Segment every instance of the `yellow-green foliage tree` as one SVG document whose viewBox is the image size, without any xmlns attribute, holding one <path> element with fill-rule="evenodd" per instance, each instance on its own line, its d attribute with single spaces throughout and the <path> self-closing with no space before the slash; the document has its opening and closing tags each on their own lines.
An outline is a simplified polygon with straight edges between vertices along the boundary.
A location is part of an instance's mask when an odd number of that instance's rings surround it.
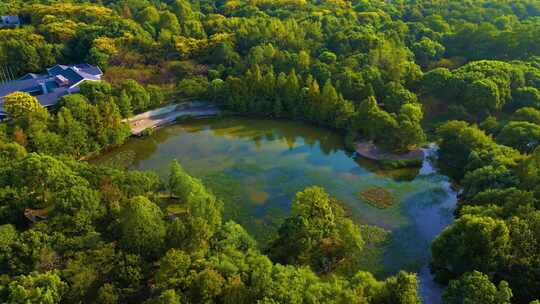
<svg viewBox="0 0 540 304">
<path fill-rule="evenodd" d="M 26 117 L 30 114 L 46 110 L 44 108 L 35 97 L 27 93 L 21 92 L 14 92 L 4 97 L 4 108 L 7 114 L 11 117 L 17 120 Z"/>
</svg>

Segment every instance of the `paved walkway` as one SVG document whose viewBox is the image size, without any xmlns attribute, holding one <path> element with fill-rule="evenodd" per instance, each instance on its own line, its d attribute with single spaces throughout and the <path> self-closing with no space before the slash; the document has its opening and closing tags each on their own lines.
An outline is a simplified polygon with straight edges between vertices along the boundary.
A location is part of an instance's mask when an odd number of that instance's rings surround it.
<svg viewBox="0 0 540 304">
<path fill-rule="evenodd" d="M 154 110 L 140 114 L 128 120 L 128 122 L 131 128 L 132 135 L 140 135 L 145 130 L 151 128 L 157 128 L 164 125 L 172 123 L 179 117 L 183 116 L 202 117 L 213 116 L 218 114 L 219 110 L 215 105 L 204 103 L 183 103 L 175 106 L 167 106 L 166 112 L 159 110 L 161 109 Z M 154 116 L 153 113 L 157 113 Z"/>
</svg>

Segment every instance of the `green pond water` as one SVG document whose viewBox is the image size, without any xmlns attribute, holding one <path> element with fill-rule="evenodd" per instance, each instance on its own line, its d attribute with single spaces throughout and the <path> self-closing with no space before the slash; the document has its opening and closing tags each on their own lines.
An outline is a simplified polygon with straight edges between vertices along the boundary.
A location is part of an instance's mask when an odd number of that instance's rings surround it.
<svg viewBox="0 0 540 304">
<path fill-rule="evenodd" d="M 144 138 L 133 138 L 124 145 L 107 152 L 91 161 L 95 163 L 132 169 L 153 170 L 164 178 L 168 175 L 170 162 L 176 158 L 191 175 L 201 178 L 205 183 L 225 203 L 224 216 L 242 224 L 263 246 L 274 234 L 277 227 L 288 213 L 295 193 L 311 185 L 318 185 L 340 200 L 353 218 L 361 225 L 370 225 L 363 228 L 364 238 L 368 240 L 365 268 L 382 277 L 403 269 L 420 273 L 423 280 L 430 276 L 426 266 L 429 260 L 429 246 L 433 238 L 452 221 L 452 213 L 456 200 L 455 194 L 450 190 L 447 178 L 436 173 L 427 161 L 421 169 L 387 171 L 379 170 L 375 164 L 359 159 L 344 150 L 343 136 L 332 131 L 300 123 L 242 118 L 214 118 L 191 121 L 157 130 L 152 136 Z M 363 201 L 358 193 L 373 186 L 383 187 L 392 193 L 396 203 L 387 209 L 379 209 Z"/>
</svg>

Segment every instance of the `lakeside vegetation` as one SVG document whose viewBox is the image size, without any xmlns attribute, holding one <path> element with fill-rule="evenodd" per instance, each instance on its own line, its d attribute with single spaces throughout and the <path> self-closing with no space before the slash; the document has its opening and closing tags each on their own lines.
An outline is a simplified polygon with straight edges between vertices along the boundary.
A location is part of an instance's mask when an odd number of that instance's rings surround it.
<svg viewBox="0 0 540 304">
<path fill-rule="evenodd" d="M 238 224 L 221 221 L 221 202 L 200 183 L 174 164 L 167 182 L 150 173 L 120 171 L 75 161 L 124 142 L 130 133 L 122 119 L 169 102 L 193 98 L 208 100 L 232 112 L 256 116 L 301 120 L 334 128 L 351 140 L 369 140 L 390 151 L 405 152 L 434 139 L 439 145 L 438 165 L 462 190 L 455 222 L 442 232 L 432 244 L 432 270 L 438 281 L 449 286 L 443 297 L 444 303 L 530 303 L 540 295 L 540 148 L 540 3 L 534 0 L 418 1 L 190 0 L 103 0 L 99 1 L 7 0 L 0 2 L 0 14 L 19 14 L 24 26 L 14 29 L 0 29 L 0 65 L 18 77 L 60 63 L 88 62 L 102 67 L 106 81 L 84 84 L 80 93 L 63 97 L 57 110 L 49 114 L 31 95 L 17 93 L 4 99 L 4 108 L 13 119 L 0 125 L 0 301 L 8 303 L 144 303 L 419 303 L 416 275 L 402 272 L 381 282 L 362 270 L 346 276 L 339 269 L 357 267 L 363 247 L 362 230 L 346 217 L 337 203 L 320 188 L 300 189 L 291 213 L 270 248 L 262 250 Z M 169 220 L 158 206 L 162 190 L 174 194 L 187 212 Z M 48 209 L 47 220 L 31 224 L 24 216 L 24 209 Z"/>
<path fill-rule="evenodd" d="M 381 187 L 370 187 L 370 188 L 360 191 L 358 195 L 365 201 L 370 204 L 378 208 L 384 209 L 391 206 L 396 202 L 391 192 Z"/>
</svg>

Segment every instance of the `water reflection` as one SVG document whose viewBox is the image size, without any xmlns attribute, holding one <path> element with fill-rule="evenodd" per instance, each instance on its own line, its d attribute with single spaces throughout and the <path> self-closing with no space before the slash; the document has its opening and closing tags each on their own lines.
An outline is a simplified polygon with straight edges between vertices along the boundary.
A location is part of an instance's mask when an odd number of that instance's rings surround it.
<svg viewBox="0 0 540 304">
<path fill-rule="evenodd" d="M 314 127 L 299 123 L 238 118 L 196 120 L 164 128 L 149 137 L 133 139 L 124 145 L 105 153 L 92 162 L 132 169 L 154 170 L 163 177 L 167 176 L 169 163 L 174 159 L 178 159 L 189 173 L 200 178 L 219 196 L 225 201 L 225 217 L 238 221 L 263 244 L 272 236 L 276 228 L 289 212 L 290 203 L 295 193 L 308 186 L 319 185 L 341 200 L 352 217 L 359 223 L 373 225 L 392 231 L 391 238 L 381 247 L 374 246 L 365 255 L 383 263 L 366 263 L 366 269 L 383 276 L 401 269 L 420 271 L 429 259 L 429 245 L 434 236 L 452 220 L 451 210 L 455 204 L 455 195 L 449 191 L 447 179 L 433 171 L 423 170 L 424 175 L 418 175 L 420 169 L 384 170 L 372 162 L 355 157 L 344 149 L 343 136 L 328 130 Z M 364 202 L 359 196 L 359 191 L 370 186 L 378 186 L 389 190 L 396 197 L 396 203 L 387 209 L 379 209 Z M 367 228 L 364 232 L 366 239 L 377 239 Z"/>
</svg>

